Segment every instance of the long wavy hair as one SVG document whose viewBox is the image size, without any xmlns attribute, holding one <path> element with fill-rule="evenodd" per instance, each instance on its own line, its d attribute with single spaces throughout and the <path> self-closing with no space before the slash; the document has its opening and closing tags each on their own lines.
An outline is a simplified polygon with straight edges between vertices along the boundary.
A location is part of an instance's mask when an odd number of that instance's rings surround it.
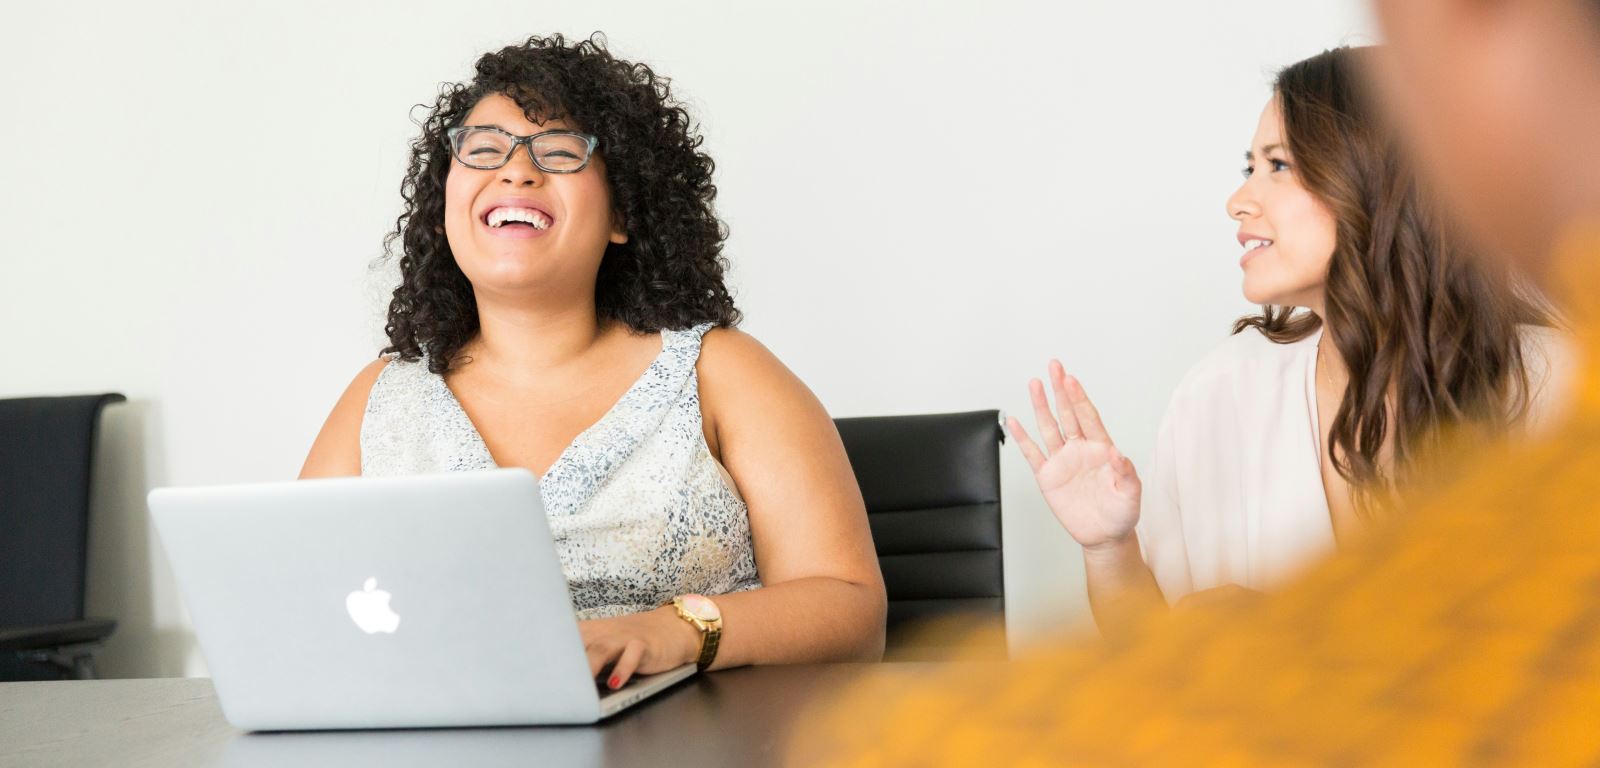
<svg viewBox="0 0 1600 768">
<path fill-rule="evenodd" d="M 713 160 L 700 149 L 703 140 L 685 107 L 671 95 L 670 81 L 644 64 L 617 59 L 607 50 L 605 38 L 598 33 L 573 43 L 558 35 L 531 38 L 480 57 L 469 83 L 445 83 L 411 147 L 409 166 L 400 189 L 405 208 L 384 243 L 386 258 L 398 256 L 401 279 L 388 308 L 384 354 L 397 353 L 404 359 L 426 358 L 434 374 L 447 371 L 480 327 L 473 287 L 457 265 L 444 232 L 445 184 L 453 160 L 446 144 L 446 130 L 461 123 L 480 100 L 494 93 L 512 98 L 535 124 L 557 119 L 597 137 L 615 214 L 629 236 L 626 244 L 609 244 L 601 261 L 595 291 L 597 315 L 622 322 L 640 334 L 701 324 L 736 325 L 741 318 L 723 278 L 728 265 L 721 251 L 728 232 L 714 210 Z"/>
<path fill-rule="evenodd" d="M 1334 214 L 1337 238 L 1325 282 L 1325 310 L 1328 338 L 1348 369 L 1350 379 L 1329 429 L 1326 449 L 1337 471 L 1352 485 L 1358 511 L 1367 517 L 1400 486 L 1417 475 L 1448 433 L 1467 428 L 1501 435 L 1526 413 L 1530 394 L 1519 326 L 1552 324 L 1542 304 L 1493 261 L 1476 257 L 1426 192 L 1397 144 L 1396 132 L 1382 115 L 1364 79 L 1371 48 L 1337 48 L 1292 65 L 1279 72 L 1274 88 L 1283 118 L 1284 135 L 1299 181 Z M 1323 317 L 1281 306 L 1263 306 L 1260 313 L 1236 321 L 1234 334 L 1253 327 L 1274 342 L 1287 343 L 1305 338 L 1323 324 Z M 1379 454 L 1392 430 L 1392 462 L 1385 467 Z"/>
</svg>

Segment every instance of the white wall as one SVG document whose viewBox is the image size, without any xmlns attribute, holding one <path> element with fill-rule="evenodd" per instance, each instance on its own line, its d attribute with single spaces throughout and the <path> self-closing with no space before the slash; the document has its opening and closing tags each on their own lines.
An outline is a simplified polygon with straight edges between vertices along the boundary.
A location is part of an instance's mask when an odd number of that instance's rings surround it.
<svg viewBox="0 0 1600 768">
<path fill-rule="evenodd" d="M 432 100 L 438 82 L 465 78 L 477 54 L 536 32 L 608 32 L 614 50 L 670 74 L 701 119 L 718 168 L 719 208 L 731 227 L 732 280 L 750 331 L 781 355 L 838 416 L 998 408 L 1026 414 L 1025 382 L 1056 354 L 1081 376 L 1128 454 L 1146 457 L 1170 387 L 1247 307 L 1239 295 L 1234 228 L 1223 212 L 1274 68 L 1340 43 L 1371 41 L 1361 0 L 1157 1 L 783 4 L 627 2 L 177 3 L 144 4 L 32 4 L 9 9 L 0 28 L 0 330 L 0 396 L 119 390 L 131 400 L 109 412 L 93 536 L 90 610 L 123 620 L 102 662 L 109 675 L 172 675 L 204 671 L 142 502 L 149 487 L 292 478 L 330 405 L 382 340 L 378 310 L 387 275 L 368 268 L 397 212 L 411 104 Z M 1006 567 L 1013 634 L 1021 641 L 1085 614 L 1079 554 L 1038 499 L 1024 464 L 1009 445 L 1004 453 Z M 321 164 L 315 151 L 337 129 L 345 163 Z"/>
</svg>

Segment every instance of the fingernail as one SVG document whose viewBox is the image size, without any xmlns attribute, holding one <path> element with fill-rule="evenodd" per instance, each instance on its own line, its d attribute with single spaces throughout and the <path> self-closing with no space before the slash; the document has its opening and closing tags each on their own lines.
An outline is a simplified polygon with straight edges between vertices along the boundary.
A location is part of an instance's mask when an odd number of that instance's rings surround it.
<svg viewBox="0 0 1600 768">
<path fill-rule="evenodd" d="M 619 676 L 613 676 L 608 679 L 608 684 L 611 689 L 616 689 L 620 687 L 621 681 Z"/>
</svg>

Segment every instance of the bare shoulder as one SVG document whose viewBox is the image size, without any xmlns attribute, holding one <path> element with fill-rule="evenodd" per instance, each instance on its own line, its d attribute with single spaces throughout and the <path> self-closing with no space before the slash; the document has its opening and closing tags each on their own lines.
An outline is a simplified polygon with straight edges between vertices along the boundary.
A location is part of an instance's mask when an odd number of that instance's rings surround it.
<svg viewBox="0 0 1600 768">
<path fill-rule="evenodd" d="M 391 361 L 388 357 L 380 357 L 364 366 L 355 376 L 335 405 L 314 442 L 300 473 L 301 479 L 315 477 L 354 476 L 360 474 L 360 429 L 370 394 L 378 378 Z"/>
<path fill-rule="evenodd" d="M 737 432 L 765 430 L 775 434 L 787 426 L 829 421 L 826 412 L 817 398 L 795 374 L 768 348 L 752 336 L 736 329 L 718 328 L 705 334 L 697 367 L 702 409 L 709 435 L 726 435 Z"/>
<path fill-rule="evenodd" d="M 752 336 L 742 331 L 731 328 L 714 328 L 706 333 L 703 339 L 697 370 L 703 380 L 708 377 L 716 379 L 757 377 L 794 378 L 792 372 L 764 345 Z"/>
<path fill-rule="evenodd" d="M 353 407 L 358 414 L 365 409 L 371 391 L 382 372 L 393 360 L 388 357 L 381 357 L 370 362 L 361 368 L 348 386 L 337 404 L 336 409 Z"/>
</svg>

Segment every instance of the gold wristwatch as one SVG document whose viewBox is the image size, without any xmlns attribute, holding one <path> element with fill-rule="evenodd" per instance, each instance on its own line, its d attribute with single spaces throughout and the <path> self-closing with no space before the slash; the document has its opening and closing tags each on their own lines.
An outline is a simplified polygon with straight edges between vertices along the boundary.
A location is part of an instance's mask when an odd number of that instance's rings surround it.
<svg viewBox="0 0 1600 768">
<path fill-rule="evenodd" d="M 679 617 L 688 622 L 700 632 L 701 642 L 697 662 L 697 666 L 700 671 L 706 670 L 714 661 L 718 648 L 722 626 L 720 611 L 712 601 L 704 596 L 696 594 L 687 594 L 674 598 L 673 603 Z"/>
</svg>

